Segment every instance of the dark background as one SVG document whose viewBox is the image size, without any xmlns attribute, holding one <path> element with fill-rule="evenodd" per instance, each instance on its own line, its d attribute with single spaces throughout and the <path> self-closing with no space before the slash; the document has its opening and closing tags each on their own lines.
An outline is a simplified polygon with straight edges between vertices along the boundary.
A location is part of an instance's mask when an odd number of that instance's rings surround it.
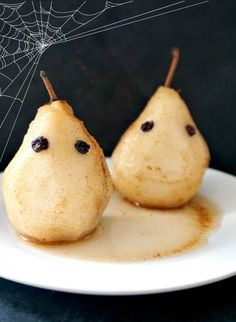
<svg viewBox="0 0 236 322">
<path fill-rule="evenodd" d="M 162 294 L 141 296 L 118 297 L 77 295 L 43 290 L 21 285 L 4 280 L 0 280 L 0 321 L 3 322 L 109 322 L 236 322 L 236 297 L 235 293 L 236 281 L 236 276 L 221 282 L 194 289 Z"/>
<path fill-rule="evenodd" d="M 212 159 L 211 166 L 236 175 L 236 136 L 235 132 L 236 116 L 236 98 L 235 81 L 236 63 L 235 0 L 224 1 L 212 0 L 209 3 L 191 8 L 85 38 L 51 47 L 43 54 L 25 102 L 19 119 L 0 167 L 2 170 L 17 150 L 27 129 L 29 123 L 34 117 L 38 107 L 49 100 L 44 87 L 39 77 L 39 69 L 45 69 L 50 77 L 59 96 L 68 100 L 74 108 L 75 112 L 85 123 L 91 134 L 93 134 L 103 148 L 106 155 L 110 155 L 121 134 L 138 115 L 159 84 L 163 84 L 170 60 L 170 51 L 173 46 L 178 46 L 181 51 L 181 58 L 173 84 L 174 89 L 181 89 L 182 96 L 186 101 L 200 129 L 208 142 L 211 151 Z M 109 10 L 98 23 L 91 24 L 91 28 L 103 24 L 166 5 L 175 1 L 137 0 L 132 4 Z M 57 10 L 75 10 L 81 1 L 70 0 L 64 1 L 54 1 L 54 5 Z M 89 1 L 90 6 L 89 10 L 93 11 L 104 6 L 104 0 Z M 0 146 L 4 142 L 8 130 L 7 126 L 1 133 L 1 139 Z M 198 2 L 189 0 L 186 4 Z M 42 1 L 46 6 L 49 1 Z"/>
</svg>

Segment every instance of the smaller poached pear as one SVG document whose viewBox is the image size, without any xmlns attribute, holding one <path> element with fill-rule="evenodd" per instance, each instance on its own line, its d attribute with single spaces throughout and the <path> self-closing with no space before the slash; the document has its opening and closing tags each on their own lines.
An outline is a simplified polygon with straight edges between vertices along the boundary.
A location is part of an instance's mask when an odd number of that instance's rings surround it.
<svg viewBox="0 0 236 322">
<path fill-rule="evenodd" d="M 114 184 L 117 190 L 121 192 L 127 199 L 142 206 L 157 208 L 170 208 L 183 206 L 186 203 L 198 192 L 205 169 L 209 166 L 210 154 L 207 144 L 202 136 L 193 119 L 189 111 L 187 106 L 177 91 L 169 87 L 173 77 L 179 58 L 179 50 L 174 47 L 172 62 L 166 79 L 165 86 L 160 86 L 156 91 L 141 114 L 126 131 L 121 138 L 112 155 L 112 175 Z"/>
<path fill-rule="evenodd" d="M 30 125 L 20 148 L 5 170 L 3 178 L 3 191 L 5 203 L 9 219 L 14 228 L 23 236 L 28 239 L 42 243 L 69 242 L 76 241 L 94 230 L 98 224 L 101 216 L 110 198 L 112 191 L 112 182 L 103 153 L 95 139 L 89 134 L 84 125 L 73 113 L 72 109 L 66 101 L 57 99 L 56 95 L 45 73 L 41 71 L 41 75 L 51 97 L 51 102 L 40 107 L 34 120 Z"/>
</svg>

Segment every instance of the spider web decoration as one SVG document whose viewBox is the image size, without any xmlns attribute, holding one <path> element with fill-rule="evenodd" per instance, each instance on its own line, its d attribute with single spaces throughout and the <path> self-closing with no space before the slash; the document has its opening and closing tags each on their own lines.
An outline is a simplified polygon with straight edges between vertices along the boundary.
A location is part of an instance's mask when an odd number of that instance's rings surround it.
<svg viewBox="0 0 236 322">
<path fill-rule="evenodd" d="M 57 11 L 53 6 L 53 2 L 49 2 L 46 8 L 40 1 L 37 6 L 32 2 L 26 6 L 27 2 L 23 2 L 12 4 L 0 2 L 0 107 L 0 142 L 2 146 L 2 151 L 0 151 L 0 164 L 8 145 L 22 108 L 40 59 L 43 54 L 50 46 L 71 41 L 113 29 L 182 10 L 207 3 L 209 0 L 202 1 L 189 4 L 187 0 L 178 1 L 158 8 L 91 29 L 83 31 L 85 27 L 94 21 L 99 19 L 106 11 L 112 11 L 114 8 L 126 5 L 133 2 L 133 0 L 120 3 L 106 0 L 103 8 L 96 12 L 86 12 L 84 7 L 88 0 L 84 0 L 75 11 Z M 2 131 L 4 125 L 4 131 L 8 133 L 7 137 L 4 142 Z"/>
</svg>

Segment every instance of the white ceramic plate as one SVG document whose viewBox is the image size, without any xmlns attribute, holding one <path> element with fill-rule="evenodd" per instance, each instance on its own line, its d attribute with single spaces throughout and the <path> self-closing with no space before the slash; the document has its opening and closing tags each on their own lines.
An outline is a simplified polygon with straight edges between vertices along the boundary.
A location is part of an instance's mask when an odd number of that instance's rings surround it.
<svg viewBox="0 0 236 322">
<path fill-rule="evenodd" d="M 76 293 L 117 295 L 140 294 L 157 293 L 184 289 L 210 283 L 235 275 L 236 271 L 236 178 L 230 175 L 209 168 L 204 178 L 201 194 L 209 198 L 219 206 L 223 213 L 223 217 L 220 228 L 210 237 L 207 244 L 197 250 L 178 256 L 165 259 L 130 263 L 103 263 L 72 259 L 61 257 L 47 253 L 20 240 L 11 229 L 7 220 L 2 198 L 2 193 L 0 193 L 0 276 L 7 279 L 25 284 L 53 290 L 65 291 Z"/>
</svg>

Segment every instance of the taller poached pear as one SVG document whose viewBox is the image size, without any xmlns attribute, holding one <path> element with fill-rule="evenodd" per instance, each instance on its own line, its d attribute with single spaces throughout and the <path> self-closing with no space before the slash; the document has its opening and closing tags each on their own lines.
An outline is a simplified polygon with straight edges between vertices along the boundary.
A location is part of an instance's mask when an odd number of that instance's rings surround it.
<svg viewBox="0 0 236 322">
<path fill-rule="evenodd" d="M 67 241 L 75 241 L 88 234 L 95 229 L 112 193 L 112 183 L 103 153 L 97 142 L 88 132 L 81 121 L 74 116 L 72 109 L 66 101 L 56 100 L 39 108 L 36 118 L 32 122 L 20 148 L 4 172 L 3 181 L 3 191 L 6 208 L 10 222 L 20 234 L 30 239 L 43 243 L 47 243 Z"/>
</svg>

